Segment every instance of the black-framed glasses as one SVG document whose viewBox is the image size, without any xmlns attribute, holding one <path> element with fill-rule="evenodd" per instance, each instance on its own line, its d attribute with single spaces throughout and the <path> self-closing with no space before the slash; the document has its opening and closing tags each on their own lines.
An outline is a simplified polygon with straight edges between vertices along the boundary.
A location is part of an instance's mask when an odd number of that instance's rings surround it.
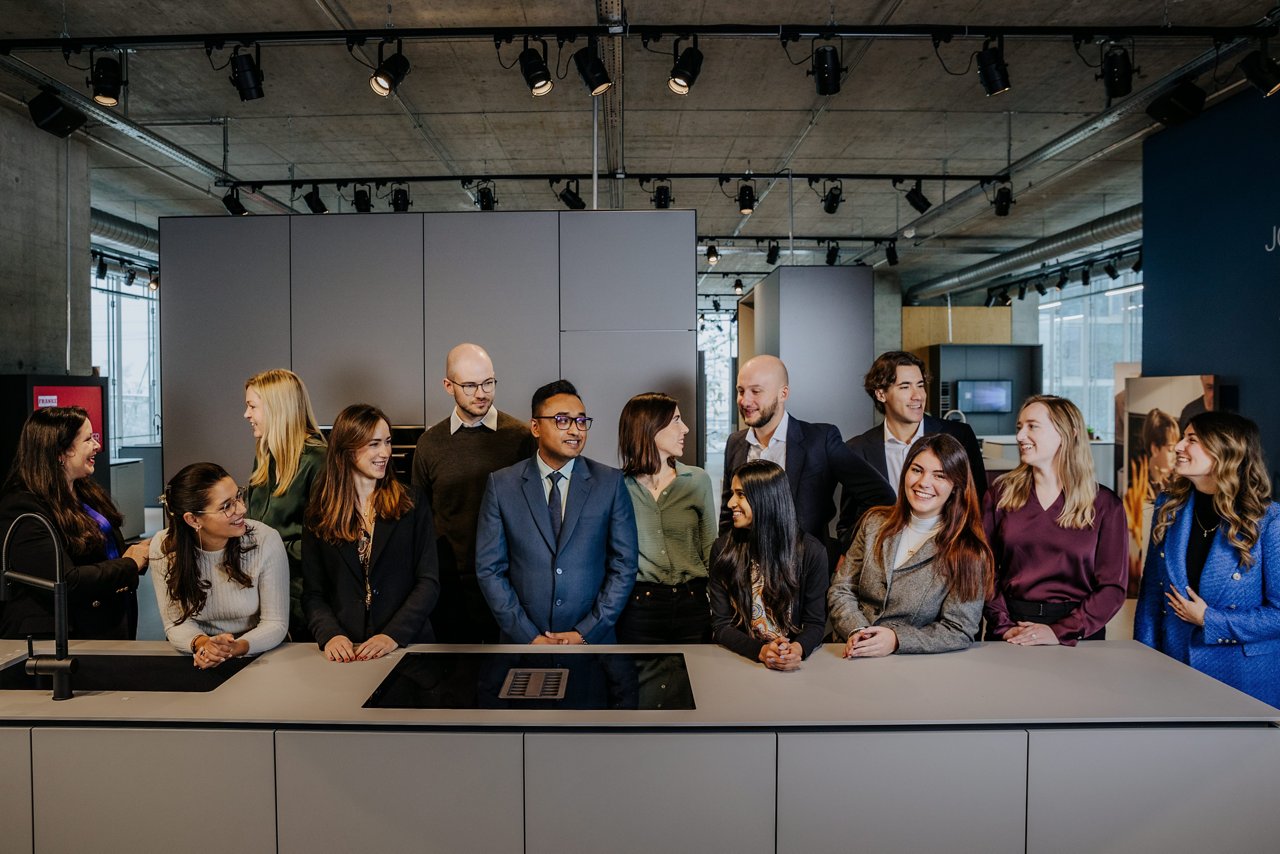
<svg viewBox="0 0 1280 854">
<path fill-rule="evenodd" d="M 455 386 L 461 388 L 465 396 L 470 397 L 474 397 L 478 389 L 482 390 L 486 393 L 492 393 L 496 386 L 496 378 L 491 377 L 478 383 L 470 382 L 464 383 L 460 383 L 451 379 L 450 382 Z"/>
<path fill-rule="evenodd" d="M 580 430 L 589 431 L 594 418 L 584 416 L 572 417 L 561 414 L 549 416 L 534 416 L 535 419 L 544 420 L 553 420 L 557 428 L 561 430 L 567 430 L 570 424 L 573 423 L 577 425 Z"/>
<path fill-rule="evenodd" d="M 239 488 L 233 498 L 229 499 L 213 510 L 206 510 L 190 511 L 197 515 L 203 515 L 211 513 L 219 512 L 229 519 L 233 518 L 240 509 L 245 507 L 246 488 Z"/>
</svg>

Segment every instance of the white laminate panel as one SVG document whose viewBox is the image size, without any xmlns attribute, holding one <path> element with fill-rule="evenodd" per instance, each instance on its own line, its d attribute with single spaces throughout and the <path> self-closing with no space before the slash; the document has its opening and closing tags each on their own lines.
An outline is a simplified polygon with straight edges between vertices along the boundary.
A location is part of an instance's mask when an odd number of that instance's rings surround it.
<svg viewBox="0 0 1280 854">
<path fill-rule="evenodd" d="M 982 854 L 1023 852 L 1027 732 L 1023 731 L 937 732 L 898 732 L 778 734 L 778 854 L 847 850 L 913 853 L 931 851 Z"/>
<path fill-rule="evenodd" d="M 1274 852 L 1280 844 L 1280 811 L 1277 806 L 1280 789 L 1280 730 L 1273 727 L 1250 728 L 1052 730 L 1030 732 L 1027 810 L 1027 853 L 1036 854 L 1095 852 L 1102 854 L 1148 854 L 1152 852 Z"/>
<path fill-rule="evenodd" d="M 32 767 L 36 854 L 72 852 L 118 852 L 167 854 L 176 850 L 256 852 L 275 851 L 275 803 L 272 733 L 228 730 L 80 729 L 35 728 L 32 732 Z"/>
<path fill-rule="evenodd" d="M 453 854 L 520 854 L 523 850 L 522 795 L 522 736 L 518 733 L 438 733 L 420 732 L 364 733 L 282 731 L 275 734 L 280 853 L 438 851 Z"/>
<path fill-rule="evenodd" d="M 567 852 L 607 851 L 611 854 L 692 854 L 709 851 L 754 854 L 774 851 L 775 769 L 776 737 L 771 733 L 577 733 L 569 734 L 528 734 L 525 738 L 525 813 L 527 854 L 563 854 Z"/>
<path fill-rule="evenodd" d="M 32 830 L 31 731 L 27 728 L 0 728 L 0 850 L 14 854 L 32 854 Z"/>
</svg>

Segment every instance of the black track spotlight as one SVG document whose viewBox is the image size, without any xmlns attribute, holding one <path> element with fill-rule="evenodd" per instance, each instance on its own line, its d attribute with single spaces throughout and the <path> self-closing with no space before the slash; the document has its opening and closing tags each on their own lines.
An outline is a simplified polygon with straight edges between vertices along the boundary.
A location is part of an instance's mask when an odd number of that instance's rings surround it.
<svg viewBox="0 0 1280 854">
<path fill-rule="evenodd" d="M 997 297 L 997 305 L 1004 307 L 1012 306 L 1012 299 L 1007 289 L 1003 289 Z"/>
<path fill-rule="evenodd" d="M 911 207 L 921 214 L 924 214 L 932 205 L 931 201 L 922 193 L 922 181 L 917 178 L 913 187 L 906 192 L 905 197 Z"/>
<path fill-rule="evenodd" d="M 475 203 L 481 211 L 492 211 L 496 209 L 497 202 L 495 189 L 492 181 L 484 181 L 479 184 L 476 190 L 476 198 Z"/>
<path fill-rule="evenodd" d="M 1011 188 L 1007 186 L 1002 186 L 996 190 L 992 203 L 994 208 L 994 212 L 997 217 L 1005 217 L 1009 216 L 1012 205 L 1016 203 L 1013 197 Z"/>
<path fill-rule="evenodd" d="M 993 47 L 991 38 L 984 41 L 983 49 L 977 52 L 978 77 L 987 96 L 991 96 L 1005 92 L 1010 89 L 1010 81 L 1008 73 L 1008 68 L 1004 60 L 1004 41 L 1003 36 L 998 36 Z"/>
<path fill-rule="evenodd" d="M 264 97 L 263 81 L 265 76 L 260 66 L 261 47 L 255 45 L 255 55 L 239 52 L 240 48 L 236 46 L 230 59 L 231 75 L 230 80 L 237 90 L 241 101 L 255 100 Z"/>
<path fill-rule="evenodd" d="M 357 212 L 362 213 L 368 213 L 372 211 L 372 195 L 368 186 L 357 186 L 354 191 L 353 196 L 353 204 Z"/>
<path fill-rule="evenodd" d="M 1103 269 L 1106 274 L 1111 280 L 1115 280 L 1119 278 L 1119 272 L 1114 260 L 1108 262 L 1104 265 Z"/>
<path fill-rule="evenodd" d="M 33 122 L 39 128 L 60 138 L 67 137 L 85 123 L 86 117 L 83 113 L 62 101 L 51 91 L 43 90 L 28 101 L 28 109 Z"/>
<path fill-rule="evenodd" d="M 135 284 L 137 277 L 137 271 L 130 267 L 126 276 L 126 286 L 132 286 Z"/>
<path fill-rule="evenodd" d="M 235 216 L 243 216 L 249 213 L 239 198 L 239 193 L 238 189 L 233 187 L 226 193 L 222 199 L 222 203 L 229 214 Z"/>
<path fill-rule="evenodd" d="M 539 97 L 550 93 L 554 86 L 546 58 L 546 41 L 539 39 L 542 45 L 542 52 L 528 44 L 531 39 L 525 38 L 524 47 L 518 58 L 520 69 L 523 77 L 533 96 Z"/>
<path fill-rule="evenodd" d="M 584 210 L 586 207 L 586 203 L 581 197 L 579 191 L 579 179 L 566 179 L 564 188 L 557 193 L 557 197 L 569 210 Z M 557 180 L 553 180 L 553 185 L 560 182 Z"/>
<path fill-rule="evenodd" d="M 1047 289 L 1044 278 L 1040 278 L 1035 282 L 1034 287 L 1038 294 L 1042 297 L 1047 296 Z"/>
<path fill-rule="evenodd" d="M 656 210 L 665 210 L 670 208 L 674 200 L 671 183 L 667 182 L 664 182 L 655 184 L 650 200 Z"/>
<path fill-rule="evenodd" d="M 840 92 L 842 68 L 837 47 L 830 45 L 814 48 L 811 68 L 808 74 L 814 77 L 816 94 L 820 96 L 830 96 Z"/>
<path fill-rule="evenodd" d="M 1068 270 L 1064 269 L 1060 271 L 1058 279 L 1056 283 L 1056 288 L 1060 291 L 1064 289 L 1067 285 L 1069 280 L 1069 275 Z"/>
<path fill-rule="evenodd" d="M 676 57 L 675 61 L 669 76 L 668 87 L 672 92 L 678 95 L 687 95 L 699 76 L 703 61 L 703 55 L 697 46 L 698 41 L 696 34 L 692 39 L 692 46 L 686 48 L 683 52 L 679 52 L 679 46 L 682 39 L 676 39 L 673 48 L 673 53 Z"/>
<path fill-rule="evenodd" d="M 303 196 L 303 200 L 312 214 L 325 214 L 329 212 L 327 206 L 321 196 L 319 189 L 318 184 L 313 184 L 311 190 Z"/>
<path fill-rule="evenodd" d="M 823 211 L 827 214 L 832 215 L 836 214 L 840 205 L 844 200 L 842 192 L 842 183 L 839 181 L 835 181 L 826 186 L 822 198 L 822 205 Z"/>
<path fill-rule="evenodd" d="M 388 97 L 400 85 L 411 70 L 410 61 L 403 55 L 402 42 L 397 41 L 395 54 L 384 58 L 383 54 L 386 42 L 379 43 L 379 54 L 377 67 L 369 79 L 369 84 L 373 92 L 382 97 Z"/>
<path fill-rule="evenodd" d="M 831 241 L 828 244 L 825 261 L 828 266 L 832 266 L 835 265 L 839 257 L 840 249 L 838 242 Z"/>
<path fill-rule="evenodd" d="M 149 279 L 146 287 L 151 291 L 154 292 L 159 290 L 161 282 L 158 271 L 153 270 L 149 270 Z"/>
<path fill-rule="evenodd" d="M 91 77 L 88 82 L 92 89 L 93 100 L 101 106 L 114 107 L 118 105 L 122 88 L 124 84 L 120 62 L 113 57 L 99 57 L 92 65 Z"/>
<path fill-rule="evenodd" d="M 1018 286 L 1017 300 L 1025 300 L 1028 289 L 1028 283 L 1022 281 Z"/>
<path fill-rule="evenodd" d="M 741 295 L 744 290 L 744 284 L 741 278 L 737 278 L 734 282 L 733 290 L 735 295 Z"/>
<path fill-rule="evenodd" d="M 1082 287 L 1088 288 L 1090 286 L 1091 276 L 1091 267 L 1087 266 L 1082 268 L 1080 274 L 1080 279 Z"/>
<path fill-rule="evenodd" d="M 769 240 L 767 246 L 766 263 L 773 267 L 778 263 L 780 255 L 780 245 L 778 241 L 774 240 Z"/>
<path fill-rule="evenodd" d="M 754 186 L 753 182 L 747 181 L 743 181 L 739 183 L 737 198 L 740 214 L 747 217 L 753 213 L 756 205 L 756 199 Z"/>
<path fill-rule="evenodd" d="M 1261 92 L 1264 98 L 1280 92 L 1280 64 L 1270 57 L 1264 39 L 1260 49 L 1250 53 L 1241 62 L 1239 66 L 1246 80 Z"/>
<path fill-rule="evenodd" d="M 108 273 L 108 267 L 105 255 L 98 255 L 98 264 L 95 273 L 96 278 L 99 280 L 105 280 Z"/>
<path fill-rule="evenodd" d="M 598 45 L 595 38 L 591 36 L 587 46 L 575 52 L 573 58 L 578 71 L 587 89 L 593 97 L 603 94 L 610 89 L 613 85 L 603 62 L 598 53 Z"/>
<path fill-rule="evenodd" d="M 987 308 L 993 307 L 996 301 L 996 294 L 994 290 L 988 290 L 983 305 Z"/>
<path fill-rule="evenodd" d="M 888 265 L 892 267 L 897 266 L 899 262 L 899 258 L 896 246 L 896 241 L 890 240 L 886 246 L 885 255 Z"/>
<path fill-rule="evenodd" d="M 408 186 L 402 184 L 393 187 L 391 192 L 390 201 L 392 210 L 396 212 L 407 212 L 412 205 L 410 193 Z"/>
<path fill-rule="evenodd" d="M 1131 94 L 1134 69 L 1128 51 L 1120 45 L 1112 44 L 1106 50 L 1102 58 L 1101 70 L 1096 79 L 1102 79 L 1108 101 Z"/>
<path fill-rule="evenodd" d="M 1137 273 L 1141 273 L 1143 265 L 1143 254 L 1141 250 L 1139 250 L 1136 261 L 1134 263 L 1131 268 L 1132 272 Z"/>
<path fill-rule="evenodd" d="M 714 244 L 708 244 L 706 251 L 706 260 L 708 265 L 714 267 L 719 261 L 719 255 L 717 246 Z"/>
</svg>

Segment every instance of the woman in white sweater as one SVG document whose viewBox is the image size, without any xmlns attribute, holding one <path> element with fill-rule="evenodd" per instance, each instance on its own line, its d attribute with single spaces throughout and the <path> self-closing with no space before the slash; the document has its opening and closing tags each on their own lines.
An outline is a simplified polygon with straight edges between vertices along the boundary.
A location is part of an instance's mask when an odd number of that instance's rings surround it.
<svg viewBox="0 0 1280 854">
<path fill-rule="evenodd" d="M 193 654 L 195 666 L 203 669 L 217 666 L 230 658 L 261 653 L 278 645 L 287 634 L 289 613 L 289 573 L 287 557 L 280 535 L 269 526 L 245 518 L 244 493 L 222 467 L 212 463 L 195 463 L 184 468 L 167 484 L 162 500 L 168 515 L 169 527 L 152 540 L 151 564 L 154 569 L 154 587 L 167 638 L 179 651 Z"/>
</svg>

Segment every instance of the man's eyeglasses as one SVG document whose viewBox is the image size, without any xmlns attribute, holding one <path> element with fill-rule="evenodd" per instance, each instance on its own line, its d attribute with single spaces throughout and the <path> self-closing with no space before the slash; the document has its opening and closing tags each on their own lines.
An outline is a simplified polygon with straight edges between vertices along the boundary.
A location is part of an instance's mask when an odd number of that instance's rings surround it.
<svg viewBox="0 0 1280 854">
<path fill-rule="evenodd" d="M 470 397 L 474 397 L 478 389 L 482 390 L 486 393 L 492 393 L 496 386 L 496 378 L 490 378 L 478 383 L 470 382 L 464 383 L 460 383 L 450 379 L 451 383 L 462 390 L 465 396 Z"/>
<path fill-rule="evenodd" d="M 222 513 L 226 518 L 230 519 L 234 517 L 239 510 L 245 507 L 245 500 L 246 490 L 242 488 L 237 491 L 234 497 L 224 502 L 218 507 L 212 510 L 208 510 L 190 511 L 197 515 L 201 515 L 218 512 Z"/>
<path fill-rule="evenodd" d="M 584 431 L 589 431 L 594 418 L 584 416 L 572 417 L 561 414 L 550 416 L 534 416 L 535 419 L 544 420 L 553 420 L 557 428 L 561 430 L 568 430 L 570 423 L 576 424 L 578 428 Z"/>
</svg>

